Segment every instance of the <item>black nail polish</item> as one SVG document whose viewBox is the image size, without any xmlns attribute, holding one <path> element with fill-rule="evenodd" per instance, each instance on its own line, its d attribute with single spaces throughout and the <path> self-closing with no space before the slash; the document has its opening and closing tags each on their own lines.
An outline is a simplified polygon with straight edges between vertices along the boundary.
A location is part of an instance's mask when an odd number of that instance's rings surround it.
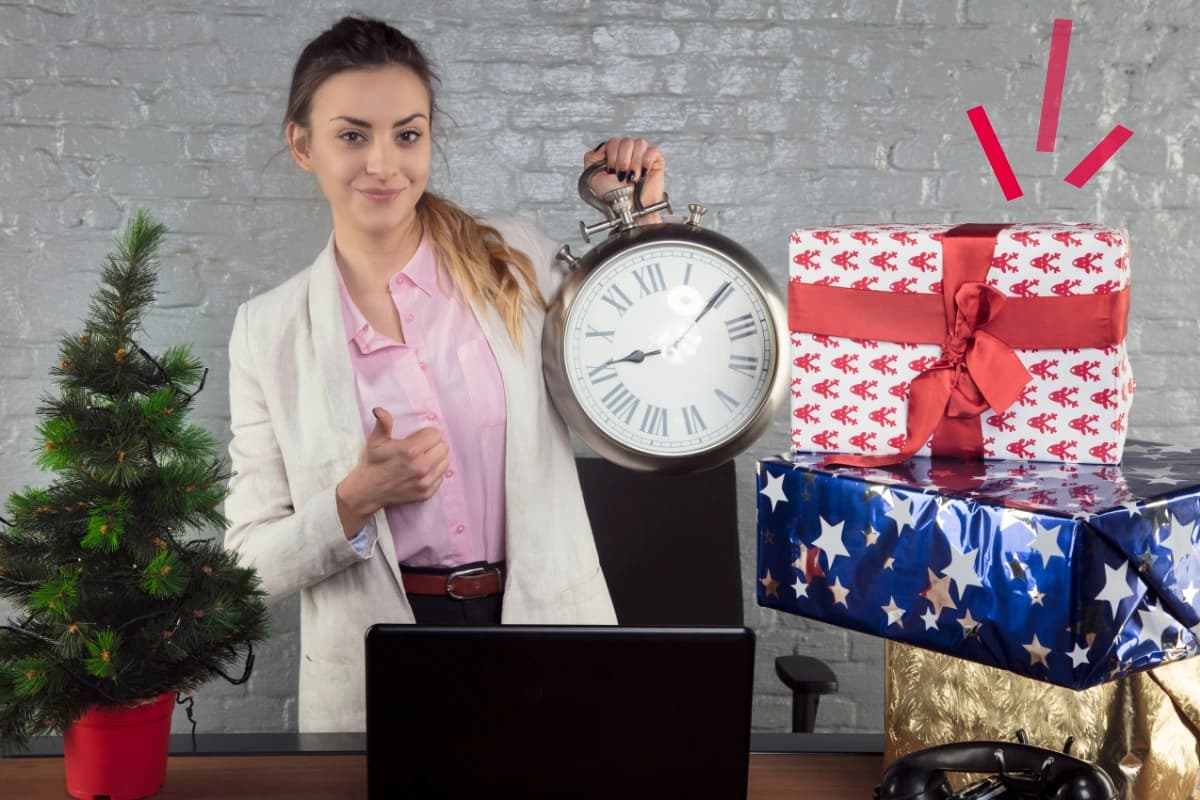
<svg viewBox="0 0 1200 800">
<path fill-rule="evenodd" d="M 626 181 L 626 171 L 622 170 L 617 172 L 617 176 L 618 180 L 622 181 Z"/>
<path fill-rule="evenodd" d="M 608 140 L 604 141 L 603 141 L 594 148 L 593 147 L 593 152 L 599 151 L 601 149 L 606 145 L 607 141 Z"/>
<path fill-rule="evenodd" d="M 616 174 L 616 170 L 615 169 L 610 167 L 610 168 L 605 169 L 608 174 Z"/>
</svg>

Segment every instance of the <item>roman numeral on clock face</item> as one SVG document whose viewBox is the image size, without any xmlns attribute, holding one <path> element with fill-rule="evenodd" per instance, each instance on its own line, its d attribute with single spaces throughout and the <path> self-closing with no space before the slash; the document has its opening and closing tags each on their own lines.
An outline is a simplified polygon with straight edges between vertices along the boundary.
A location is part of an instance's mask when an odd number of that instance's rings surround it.
<svg viewBox="0 0 1200 800">
<path fill-rule="evenodd" d="M 730 354 L 729 368 L 746 376 L 753 378 L 758 366 L 758 358 L 755 356 L 751 356 L 736 354 Z"/>
<path fill-rule="evenodd" d="M 615 367 L 607 363 L 594 367 L 588 367 L 589 377 L 592 384 L 598 384 L 618 377 Z"/>
<path fill-rule="evenodd" d="M 585 336 L 588 338 L 602 338 L 607 342 L 611 344 L 615 335 L 615 330 L 600 330 L 589 324 Z"/>
<path fill-rule="evenodd" d="M 693 435 L 701 431 L 706 430 L 706 426 L 696 406 L 691 404 L 680 409 L 683 417 L 685 427 L 688 435 Z"/>
<path fill-rule="evenodd" d="M 620 317 L 627 311 L 633 303 L 624 292 L 618 287 L 614 285 L 610 287 L 601 297 L 604 302 L 608 303 L 616 309 Z"/>
<path fill-rule="evenodd" d="M 666 409 L 658 407 L 652 404 L 647 404 L 643 416 L 640 428 L 642 432 L 654 436 L 668 437 L 667 414 Z"/>
<path fill-rule="evenodd" d="M 734 341 L 754 335 L 757 326 L 753 318 L 750 314 L 744 314 L 725 321 L 730 341 Z"/>
<path fill-rule="evenodd" d="M 623 421 L 627 425 L 631 425 L 633 416 L 640 404 L 639 399 L 626 388 L 622 382 L 611 389 L 602 397 L 602 401 L 612 414 Z"/>
<path fill-rule="evenodd" d="M 714 392 L 724 405 L 727 410 L 731 412 L 736 410 L 739 404 L 737 400 L 725 393 L 719 388 L 714 390 Z"/>
<path fill-rule="evenodd" d="M 661 266 L 658 262 L 639 269 L 634 269 L 633 274 L 638 283 L 642 293 L 642 297 L 664 290 L 666 286 Z"/>
</svg>

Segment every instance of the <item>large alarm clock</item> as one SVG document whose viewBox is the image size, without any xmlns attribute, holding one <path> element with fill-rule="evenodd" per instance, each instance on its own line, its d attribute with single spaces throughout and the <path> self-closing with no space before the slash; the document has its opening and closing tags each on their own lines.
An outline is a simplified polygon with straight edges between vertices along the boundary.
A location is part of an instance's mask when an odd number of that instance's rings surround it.
<svg viewBox="0 0 1200 800">
<path fill-rule="evenodd" d="M 569 427 L 602 457 L 633 469 L 685 472 L 715 467 L 747 448 L 769 424 L 787 396 L 785 305 L 764 267 L 750 252 L 729 238 L 699 226 L 704 207 L 692 203 L 687 221 L 637 225 L 636 218 L 670 208 L 669 198 L 643 208 L 638 199 L 641 186 L 622 186 L 599 198 L 590 187 L 591 176 L 606 165 L 602 161 L 585 170 L 578 181 L 581 198 L 605 213 L 606 219 L 593 225 L 580 224 L 585 242 L 598 232 L 608 231 L 608 237 L 577 259 L 565 244 L 557 256 L 569 264 L 569 273 L 549 307 L 543 332 L 543 367 L 550 396 Z"/>
</svg>

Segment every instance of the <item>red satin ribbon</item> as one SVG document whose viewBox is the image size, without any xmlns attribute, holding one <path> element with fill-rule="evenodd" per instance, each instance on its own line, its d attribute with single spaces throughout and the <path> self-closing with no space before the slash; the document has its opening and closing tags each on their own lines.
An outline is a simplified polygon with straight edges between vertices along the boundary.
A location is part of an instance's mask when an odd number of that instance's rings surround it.
<svg viewBox="0 0 1200 800">
<path fill-rule="evenodd" d="M 1057 297 L 1011 297 L 985 284 L 1001 224 L 965 224 L 947 231 L 942 238 L 943 260 L 942 295 L 879 292 L 797 282 L 789 283 L 789 326 L 792 331 L 817 334 L 908 343 L 942 344 L 940 360 L 912 380 L 909 395 L 906 444 L 901 452 L 888 455 L 830 455 L 824 463 L 866 467 L 890 465 L 907 460 L 932 437 L 931 450 L 935 456 L 978 459 L 983 456 L 981 413 L 990 407 L 1001 413 L 1017 400 L 1030 377 L 1014 349 L 1099 348 L 1118 344 L 1125 339 L 1129 299 L 1128 288 L 1116 293 Z"/>
</svg>

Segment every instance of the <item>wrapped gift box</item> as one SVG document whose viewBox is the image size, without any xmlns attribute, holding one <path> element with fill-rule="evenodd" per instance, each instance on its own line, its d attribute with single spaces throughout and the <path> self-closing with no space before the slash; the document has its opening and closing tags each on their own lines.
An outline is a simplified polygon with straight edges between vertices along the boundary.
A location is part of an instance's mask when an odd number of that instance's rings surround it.
<svg viewBox="0 0 1200 800">
<path fill-rule="evenodd" d="M 1129 252 L 1124 231 L 1091 224 L 1026 224 L 1010 225 L 850 225 L 794 231 L 790 238 L 789 326 L 792 332 L 792 444 L 794 450 L 862 454 L 925 454 L 1090 463 L 1119 463 L 1134 383 L 1124 345 L 1129 294 Z"/>
<path fill-rule="evenodd" d="M 931 649 L 1077 690 L 1197 653 L 1200 618 L 1196 605 L 1200 579 L 1197 523 L 1200 518 L 1200 450 L 1131 442 L 1121 466 L 988 461 L 975 462 L 917 457 L 895 468 L 823 467 L 821 455 L 791 454 L 758 462 L 758 600 L 761 605 Z"/>
</svg>

